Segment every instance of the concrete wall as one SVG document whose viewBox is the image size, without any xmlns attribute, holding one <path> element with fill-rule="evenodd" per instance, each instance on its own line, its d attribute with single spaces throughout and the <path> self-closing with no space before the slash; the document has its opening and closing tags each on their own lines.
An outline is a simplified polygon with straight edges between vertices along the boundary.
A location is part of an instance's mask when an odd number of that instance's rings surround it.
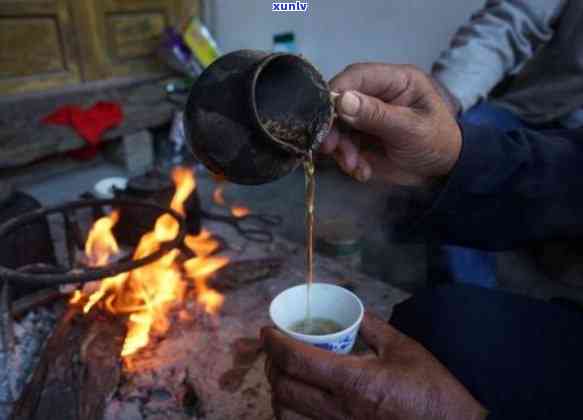
<svg viewBox="0 0 583 420">
<path fill-rule="evenodd" d="M 224 52 L 245 48 L 271 49 L 273 33 L 293 30 L 301 52 L 318 66 L 326 77 L 330 77 L 352 62 L 373 61 L 412 63 L 428 69 L 441 50 L 447 47 L 449 39 L 458 26 L 467 20 L 471 13 L 483 4 L 485 0 L 447 0 L 443 1 L 429 0 L 310 0 L 308 13 L 275 13 L 271 11 L 272 0 L 206 0 L 210 7 L 209 16 L 212 28 Z"/>
</svg>

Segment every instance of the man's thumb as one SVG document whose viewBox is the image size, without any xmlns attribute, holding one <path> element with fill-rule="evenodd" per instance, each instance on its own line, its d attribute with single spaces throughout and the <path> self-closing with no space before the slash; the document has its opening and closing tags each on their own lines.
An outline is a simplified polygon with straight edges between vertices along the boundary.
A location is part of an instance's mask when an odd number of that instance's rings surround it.
<svg viewBox="0 0 583 420">
<path fill-rule="evenodd" d="M 366 310 L 360 329 L 360 335 L 364 342 L 375 351 L 378 355 L 382 357 L 386 351 L 390 348 L 390 346 L 398 342 L 402 335 L 400 332 L 393 327 L 386 321 L 382 319 L 370 312 Z"/>
<path fill-rule="evenodd" d="M 390 136 L 391 126 L 395 123 L 392 121 L 392 113 L 394 113 L 394 107 L 376 98 L 354 91 L 348 91 L 343 93 L 337 101 L 337 110 L 339 115 L 348 123 L 353 127 L 365 133 L 373 135 L 382 138 L 386 136 Z"/>
</svg>

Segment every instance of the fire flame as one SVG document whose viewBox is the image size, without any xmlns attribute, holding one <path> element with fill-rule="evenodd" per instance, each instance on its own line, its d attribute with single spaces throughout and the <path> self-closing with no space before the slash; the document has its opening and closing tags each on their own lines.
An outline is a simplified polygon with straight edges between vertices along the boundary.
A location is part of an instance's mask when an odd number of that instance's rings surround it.
<svg viewBox="0 0 583 420">
<path fill-rule="evenodd" d="M 196 300 L 208 314 L 216 314 L 225 299 L 221 294 L 207 285 L 209 276 L 230 261 L 227 257 L 210 256 L 219 248 L 219 244 L 206 229 L 198 235 L 185 237 L 185 245 L 197 255 L 181 264 L 179 259 L 181 251 L 174 249 L 155 262 L 126 273 L 103 279 L 100 284 L 98 290 L 86 296 L 77 290 L 69 303 L 74 304 L 83 304 L 83 310 L 86 314 L 97 304 L 102 304 L 105 309 L 114 314 L 128 316 L 128 330 L 121 353 L 123 357 L 130 356 L 147 345 L 152 334 L 164 334 L 170 326 L 169 312 L 180 304 L 186 295 L 188 287 L 187 279 L 193 280 Z M 120 215 L 115 211 L 111 215 L 97 220 L 90 231 L 86 244 L 85 250 L 89 263 L 93 266 L 105 265 L 120 251 L 112 231 Z M 179 229 L 179 223 L 167 213 L 157 219 L 153 230 L 142 236 L 133 254 L 133 259 L 140 259 L 157 251 L 162 243 L 176 237 Z M 184 203 L 196 188 L 196 183 L 193 172 L 184 168 L 176 168 L 171 175 L 177 189 L 170 206 L 181 215 L 185 214 Z"/>
<path fill-rule="evenodd" d="M 198 236 L 187 235 L 184 242 L 187 247 L 196 254 L 197 257 L 205 257 L 211 254 L 216 251 L 219 247 L 219 243 L 216 239 L 212 238 L 211 233 L 204 228 Z"/>
<path fill-rule="evenodd" d="M 235 205 L 231 207 L 231 212 L 233 216 L 238 218 L 242 218 L 250 214 L 250 210 L 246 207 L 239 205 Z"/>
<path fill-rule="evenodd" d="M 226 205 L 224 197 L 224 186 L 223 184 L 219 184 L 215 189 L 213 192 L 213 202 L 218 205 L 220 206 L 224 206 Z"/>
<path fill-rule="evenodd" d="M 225 187 L 224 180 L 219 178 L 220 179 L 215 179 L 218 183 L 213 192 L 213 202 L 217 205 L 224 207 L 228 207 L 224 198 L 224 189 Z M 248 216 L 250 213 L 250 209 L 240 204 L 235 204 L 230 207 L 231 214 L 237 218 L 242 218 Z"/>
<path fill-rule="evenodd" d="M 73 293 L 73 294 L 69 301 L 70 304 L 76 304 L 80 302 L 83 298 L 83 293 L 79 290 L 75 290 Z"/>
<path fill-rule="evenodd" d="M 186 168 L 177 167 L 172 174 L 172 178 L 176 188 L 176 191 L 170 206 L 175 211 L 184 216 L 184 203 L 196 188 L 196 183 L 193 172 Z"/>
<path fill-rule="evenodd" d="M 208 313 L 213 314 L 221 307 L 224 300 L 223 296 L 219 293 L 207 286 L 207 282 L 210 275 L 227 264 L 230 260 L 225 257 L 209 257 L 219 246 L 218 240 L 213 239 L 209 231 L 203 229 L 199 235 L 195 236 L 188 235 L 185 239 L 185 245 L 198 256 L 187 260 L 184 264 L 185 271 L 190 278 L 194 280 L 197 297 L 197 302 L 202 305 Z"/>
<path fill-rule="evenodd" d="M 215 314 L 222 305 L 224 300 L 223 296 L 215 290 L 209 288 L 207 284 L 209 276 L 216 271 L 228 264 L 229 260 L 225 257 L 196 257 L 186 261 L 184 265 L 185 270 L 188 276 L 194 280 L 197 296 L 197 302 L 202 305 L 208 313 Z"/>
<path fill-rule="evenodd" d="M 88 265 L 94 267 L 102 266 L 110 262 L 111 257 L 119 253 L 119 247 L 115 238 L 112 233 L 112 229 L 119 219 L 119 213 L 115 211 L 108 216 L 103 217 L 97 220 L 92 227 L 89 232 L 85 247 L 85 253 L 88 260 Z"/>
</svg>

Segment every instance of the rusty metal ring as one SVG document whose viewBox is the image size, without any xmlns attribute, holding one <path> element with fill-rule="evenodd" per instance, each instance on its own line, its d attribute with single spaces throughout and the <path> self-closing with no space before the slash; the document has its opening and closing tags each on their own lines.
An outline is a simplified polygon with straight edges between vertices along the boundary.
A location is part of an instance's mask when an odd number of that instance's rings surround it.
<svg viewBox="0 0 583 420">
<path fill-rule="evenodd" d="M 119 207 L 121 208 L 138 206 L 160 211 L 171 215 L 179 223 L 179 232 L 173 240 L 162 243 L 158 250 L 147 256 L 139 259 L 122 261 L 102 267 L 75 269 L 62 273 L 26 273 L 5 267 L 0 266 L 0 279 L 34 285 L 42 284 L 52 286 L 70 283 L 82 283 L 113 276 L 130 271 L 158 260 L 170 251 L 179 247 L 182 243 L 186 234 L 186 225 L 183 217 L 177 211 L 148 202 L 118 199 L 109 199 L 99 200 L 91 199 L 89 200 L 79 200 L 60 205 L 42 208 L 11 219 L 0 225 L 0 238 L 16 229 L 32 222 L 41 217 L 56 213 L 65 213 L 71 210 L 103 206 Z"/>
</svg>

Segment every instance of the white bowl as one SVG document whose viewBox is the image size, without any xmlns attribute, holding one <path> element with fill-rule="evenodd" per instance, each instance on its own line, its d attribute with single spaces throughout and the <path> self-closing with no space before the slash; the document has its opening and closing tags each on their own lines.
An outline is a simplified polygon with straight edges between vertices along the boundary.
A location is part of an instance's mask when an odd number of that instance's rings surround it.
<svg viewBox="0 0 583 420">
<path fill-rule="evenodd" d="M 93 190 L 94 195 L 99 199 L 111 199 L 115 197 L 115 189 L 125 190 L 129 179 L 122 177 L 108 177 L 110 178 L 105 178 L 99 181 L 94 185 Z"/>
<path fill-rule="evenodd" d="M 320 335 L 310 335 L 293 332 L 289 327 L 306 318 L 307 296 L 307 285 L 300 285 L 287 289 L 274 298 L 270 306 L 270 317 L 279 330 L 293 338 L 320 348 L 342 354 L 348 354 L 353 348 L 364 313 L 363 304 L 355 294 L 341 287 L 332 284 L 322 283 L 313 283 L 310 292 L 310 313 L 312 318 L 323 318 L 333 320 L 345 329 L 334 334 Z"/>
</svg>

